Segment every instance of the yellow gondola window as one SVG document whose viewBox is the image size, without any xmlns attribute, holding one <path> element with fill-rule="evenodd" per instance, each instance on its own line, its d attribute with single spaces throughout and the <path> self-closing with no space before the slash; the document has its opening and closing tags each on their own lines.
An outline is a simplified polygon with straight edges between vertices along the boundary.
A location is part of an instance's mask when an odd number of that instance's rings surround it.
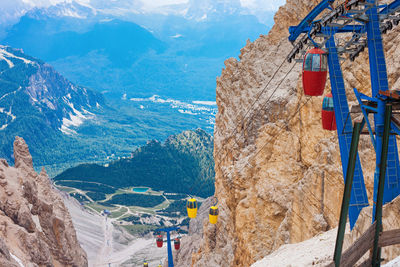
<svg viewBox="0 0 400 267">
<path fill-rule="evenodd" d="M 212 215 L 216 216 L 219 215 L 219 212 L 217 208 L 216 209 L 210 208 L 210 210 L 209 214 Z"/>
<path fill-rule="evenodd" d="M 197 201 L 188 201 L 187 204 L 187 208 L 194 209 L 198 208 L 197 207 Z"/>
</svg>

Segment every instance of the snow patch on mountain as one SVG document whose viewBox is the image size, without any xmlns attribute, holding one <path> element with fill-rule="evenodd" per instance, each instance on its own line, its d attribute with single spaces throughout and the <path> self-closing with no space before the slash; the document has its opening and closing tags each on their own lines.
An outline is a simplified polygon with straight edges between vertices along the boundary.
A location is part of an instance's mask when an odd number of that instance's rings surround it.
<svg viewBox="0 0 400 267">
<path fill-rule="evenodd" d="M 15 65 L 13 61 L 10 59 L 16 59 L 21 61 L 25 63 L 26 64 L 34 64 L 33 62 L 25 58 L 21 57 L 19 57 L 5 50 L 6 47 L 4 46 L 0 46 L 0 60 L 4 60 L 8 64 L 9 68 L 13 68 Z"/>
<path fill-rule="evenodd" d="M 0 21 L 0 26 L 4 26 L 15 24 L 20 16 L 28 14 L 32 17 L 42 18 L 45 17 L 68 17 L 82 19 L 93 18 L 97 16 L 101 19 L 126 18 L 133 14 L 156 14 L 181 16 L 191 20 L 204 21 L 213 18 L 219 18 L 219 15 L 244 14 L 249 14 L 254 15 L 263 23 L 267 21 L 266 16 L 269 17 L 286 1 L 282 0 L 271 1 L 269 0 L 176 0 L 168 1 L 120 0 L 43 0 L 39 1 L 27 0 L 15 0 L 14 4 L 10 4 L 0 7 L 0 13 L 6 15 Z"/>
<path fill-rule="evenodd" d="M 65 134 L 70 135 L 77 134 L 75 130 L 71 129 L 71 127 L 79 127 L 86 120 L 94 118 L 94 114 L 82 108 L 82 112 L 81 112 L 75 108 L 73 104 L 68 101 L 67 102 L 67 98 L 64 98 L 64 102 L 73 110 L 68 115 L 62 119 L 62 124 L 60 128 L 61 132 Z"/>
<path fill-rule="evenodd" d="M 3 130 L 8 127 L 8 125 L 16 119 L 16 116 L 12 114 L 12 108 L 11 105 L 8 111 L 4 111 L 6 110 L 4 108 L 0 108 L 0 113 L 4 113 L 5 114 L 9 117 L 11 117 L 11 121 L 9 121 L 5 124 L 1 126 L 0 125 L 0 130 Z"/>
</svg>

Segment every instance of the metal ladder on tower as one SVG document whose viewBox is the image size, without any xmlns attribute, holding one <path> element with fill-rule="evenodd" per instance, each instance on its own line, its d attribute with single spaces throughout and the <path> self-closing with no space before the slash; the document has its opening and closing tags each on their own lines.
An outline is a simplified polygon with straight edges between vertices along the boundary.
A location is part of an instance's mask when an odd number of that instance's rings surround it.
<svg viewBox="0 0 400 267">
<path fill-rule="evenodd" d="M 345 180 L 347 169 L 353 128 L 350 116 L 343 77 L 335 42 L 333 35 L 327 41 L 326 46 L 328 49 L 328 58 L 329 72 L 333 97 L 335 114 L 340 151 L 343 171 Z M 351 228 L 353 227 L 357 219 L 361 209 L 369 205 L 360 160 L 358 154 L 357 155 L 355 169 L 351 194 L 349 212 L 349 217 Z"/>
</svg>

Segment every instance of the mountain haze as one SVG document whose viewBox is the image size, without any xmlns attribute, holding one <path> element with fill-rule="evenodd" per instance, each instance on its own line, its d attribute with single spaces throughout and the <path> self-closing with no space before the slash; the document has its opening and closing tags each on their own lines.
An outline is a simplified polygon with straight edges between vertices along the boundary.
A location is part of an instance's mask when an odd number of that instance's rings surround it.
<svg viewBox="0 0 400 267">
<path fill-rule="evenodd" d="M 215 79 L 223 66 L 222 62 L 229 57 L 238 55 L 241 47 L 245 44 L 247 39 L 256 39 L 261 32 L 266 32 L 270 27 L 261 23 L 241 6 L 239 0 L 234 3 L 225 1 L 190 1 L 186 4 L 174 6 L 175 10 L 182 10 L 174 13 L 156 14 L 137 11 L 133 8 L 126 14 L 122 2 L 114 3 L 113 7 L 120 5 L 122 9 L 99 9 L 75 2 L 58 4 L 47 8 L 37 8 L 30 11 L 22 17 L 18 23 L 9 28 L 7 35 L 3 39 L 3 43 L 20 48 L 32 55 L 50 63 L 61 73 L 73 82 L 92 88 L 114 98 L 120 98 L 125 92 L 131 97 L 158 95 L 185 100 L 215 100 Z M 108 6 L 104 3 L 95 2 L 99 6 Z"/>
</svg>

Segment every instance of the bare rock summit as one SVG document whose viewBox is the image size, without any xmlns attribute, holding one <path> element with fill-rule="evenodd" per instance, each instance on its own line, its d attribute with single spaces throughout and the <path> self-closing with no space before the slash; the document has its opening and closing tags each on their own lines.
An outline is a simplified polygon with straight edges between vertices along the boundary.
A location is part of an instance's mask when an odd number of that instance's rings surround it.
<svg viewBox="0 0 400 267">
<path fill-rule="evenodd" d="M 74 227 L 69 213 L 59 192 L 53 188 L 44 169 L 40 174 L 35 172 L 28 147 L 22 138 L 16 137 L 14 144 L 15 167 L 9 166 L 6 160 L 0 160 L 0 266 L 19 266 L 14 259 L 18 259 L 25 266 L 88 266 L 86 253 L 79 245 Z"/>
</svg>

